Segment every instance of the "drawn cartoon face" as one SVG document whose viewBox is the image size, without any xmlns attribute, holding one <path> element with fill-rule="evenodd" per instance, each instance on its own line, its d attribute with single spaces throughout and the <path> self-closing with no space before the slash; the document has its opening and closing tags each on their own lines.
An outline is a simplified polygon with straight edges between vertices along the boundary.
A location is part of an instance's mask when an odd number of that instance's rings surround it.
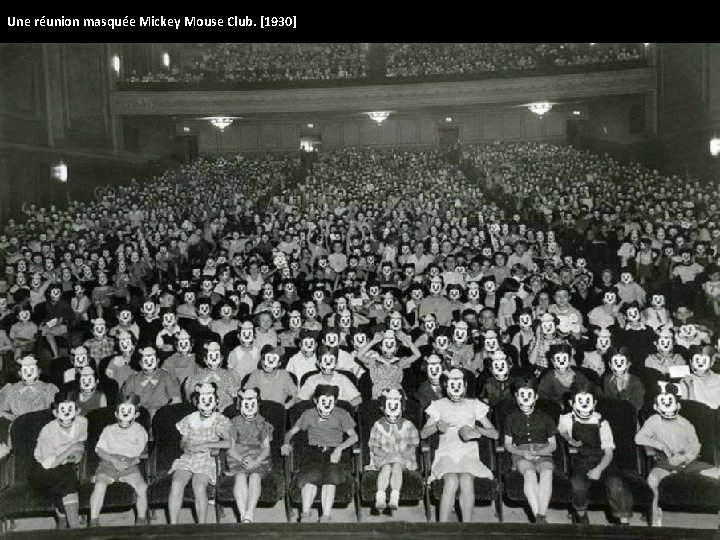
<svg viewBox="0 0 720 540">
<path fill-rule="evenodd" d="M 556 371 L 561 373 L 565 372 L 569 369 L 570 365 L 570 355 L 566 352 L 556 352 L 551 358 L 552 365 Z"/>
<path fill-rule="evenodd" d="M 612 372 L 617 376 L 621 376 L 628 372 L 629 366 L 629 362 L 627 357 L 623 354 L 615 354 L 610 358 L 609 365 Z"/>
<path fill-rule="evenodd" d="M 26 358 L 27 359 L 23 359 L 20 370 L 20 376 L 23 384 L 28 385 L 32 385 L 38 380 L 40 373 L 37 362 L 34 358 Z"/>
<path fill-rule="evenodd" d="M 253 389 L 247 389 L 239 394 L 240 400 L 240 413 L 245 420 L 251 420 L 256 417 L 259 411 L 259 396 L 257 390 Z"/>
<path fill-rule="evenodd" d="M 206 383 L 196 386 L 196 390 L 198 393 L 197 400 L 197 407 L 202 416 L 208 417 L 212 415 L 217 408 L 217 400 L 216 389 L 213 385 Z"/>
<path fill-rule="evenodd" d="M 116 409 L 115 416 L 118 422 L 118 424 L 121 428 L 126 429 L 130 427 L 135 421 L 139 417 L 139 413 L 133 403 L 127 402 L 123 402 L 118 405 Z"/>
<path fill-rule="evenodd" d="M 576 393 L 573 398 L 572 407 L 575 416 L 582 419 L 587 419 L 591 417 L 595 409 L 596 402 L 594 396 L 590 393 L 583 392 L 579 393 Z"/>
<path fill-rule="evenodd" d="M 510 369 L 507 357 L 504 353 L 499 351 L 492 355 L 490 366 L 491 372 L 494 378 L 499 381 L 506 381 L 509 376 Z"/>
<path fill-rule="evenodd" d="M 326 375 L 331 375 L 335 370 L 337 366 L 337 355 L 332 352 L 324 352 L 318 360 L 318 367 L 321 372 Z"/>
<path fill-rule="evenodd" d="M 456 402 L 461 400 L 464 398 L 466 391 L 466 382 L 463 373 L 458 369 L 453 369 L 448 373 L 447 386 L 447 394 L 450 400 Z"/>
<path fill-rule="evenodd" d="M 153 373 L 157 370 L 158 366 L 158 359 L 155 351 L 152 347 L 148 347 L 141 350 L 140 366 L 143 372 L 148 375 Z"/>
<path fill-rule="evenodd" d="M 74 401 L 65 401 L 58 404 L 56 408 L 53 412 L 59 424 L 65 428 L 69 428 L 73 423 L 78 413 L 77 406 Z"/>
<path fill-rule="evenodd" d="M 206 365 L 209 369 L 214 371 L 221 368 L 223 359 L 222 358 L 221 349 L 219 343 L 212 342 L 206 346 L 205 361 Z"/>
<path fill-rule="evenodd" d="M 396 423 L 402 418 L 404 397 L 402 392 L 397 389 L 383 391 L 384 404 L 383 405 L 383 412 L 387 421 L 392 424 Z"/>
<path fill-rule="evenodd" d="M 710 355 L 703 352 L 704 353 L 697 353 L 692 356 L 690 360 L 690 367 L 692 371 L 695 375 L 702 376 L 706 375 L 709 371 L 712 365 L 712 359 Z"/>
<path fill-rule="evenodd" d="M 664 418 L 669 419 L 675 418 L 678 414 L 680 409 L 680 405 L 676 396 L 672 393 L 667 393 L 663 392 L 658 394 L 655 399 L 654 410 Z"/>
<path fill-rule="evenodd" d="M 526 414 L 531 413 L 534 409 L 534 407 L 538 397 L 536 391 L 532 388 L 526 387 L 522 387 L 517 390 L 515 396 L 516 402 L 521 410 Z"/>
<path fill-rule="evenodd" d="M 320 395 L 316 400 L 316 409 L 318 413 L 321 418 L 329 418 L 336 405 L 336 400 L 335 396 L 331 395 Z"/>
<path fill-rule="evenodd" d="M 428 378 L 432 384 L 436 386 L 440 384 L 440 379 L 443 370 L 441 361 L 440 357 L 435 354 L 431 354 L 426 361 L 426 371 Z"/>
<path fill-rule="evenodd" d="M 605 305 L 612 306 L 617 302 L 617 296 L 615 292 L 610 291 L 606 291 L 604 294 L 603 298 L 603 302 Z"/>
</svg>

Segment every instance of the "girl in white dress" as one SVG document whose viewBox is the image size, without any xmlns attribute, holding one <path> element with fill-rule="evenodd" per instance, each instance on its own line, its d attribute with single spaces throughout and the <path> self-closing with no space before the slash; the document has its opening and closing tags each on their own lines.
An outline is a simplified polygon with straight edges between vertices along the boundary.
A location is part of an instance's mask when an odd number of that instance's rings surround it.
<svg viewBox="0 0 720 540">
<path fill-rule="evenodd" d="M 427 438 L 438 432 L 441 434 L 432 466 L 429 480 L 443 479 L 443 491 L 440 502 L 439 517 L 440 522 L 447 522 L 459 487 L 460 493 L 461 521 L 466 522 L 472 521 L 472 513 L 475 503 L 474 477 L 493 479 L 493 474 L 487 466 L 481 462 L 476 441 L 484 436 L 494 439 L 498 439 L 498 433 L 488 418 L 489 407 L 477 399 L 466 398 L 467 384 L 466 375 L 463 370 L 455 368 L 448 373 L 444 382 L 447 397 L 433 402 L 426 410 L 427 422 L 421 433 L 421 438 Z"/>
</svg>

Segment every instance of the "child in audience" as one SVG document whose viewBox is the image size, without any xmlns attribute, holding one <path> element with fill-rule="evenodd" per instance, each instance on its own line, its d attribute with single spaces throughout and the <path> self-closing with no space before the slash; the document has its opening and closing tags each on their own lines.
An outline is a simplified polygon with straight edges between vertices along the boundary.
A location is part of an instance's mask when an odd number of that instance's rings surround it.
<svg viewBox="0 0 720 540">
<path fill-rule="evenodd" d="M 541 377 L 538 389 L 539 397 L 545 399 L 554 401 L 562 405 L 566 394 L 570 389 L 573 384 L 580 384 L 589 385 L 590 383 L 586 376 L 582 372 L 574 370 L 571 366 L 572 358 L 574 352 L 571 346 L 567 344 L 559 344 L 552 346 L 548 352 L 548 360 L 553 369 L 548 371 Z"/>
<path fill-rule="evenodd" d="M 504 423 L 504 447 L 512 456 L 513 468 L 524 476 L 524 492 L 531 510 L 535 523 L 547 523 L 547 511 L 552 494 L 553 460 L 553 454 L 556 449 L 556 438 L 557 428 L 552 418 L 544 412 L 536 408 L 538 396 L 538 384 L 536 379 L 519 378 L 513 381 L 512 390 L 518 407 L 506 416 Z"/>
<path fill-rule="evenodd" d="M 36 358 L 32 356 L 25 356 L 18 361 L 20 381 L 16 383 L 10 383 L 3 388 L 0 400 L 0 444 L 9 445 L 9 432 L 11 424 L 17 417 L 30 412 L 38 411 L 49 408 L 52 404 L 58 389 L 54 384 L 44 382 L 39 379 L 41 373 Z M 1 453 L 9 451 L 10 446 L 5 446 Z"/>
<path fill-rule="evenodd" d="M 227 368 L 226 363 L 222 355 L 219 342 L 213 340 L 204 345 L 205 350 L 204 361 L 206 367 L 186 379 L 184 387 L 185 396 L 190 396 L 197 385 L 207 382 L 215 384 L 217 388 L 218 409 L 223 411 L 228 407 L 233 404 L 242 385 L 242 379 L 235 371 Z"/>
<path fill-rule="evenodd" d="M 409 420 L 402 417 L 405 407 L 406 397 L 404 391 L 396 389 L 383 391 L 378 403 L 385 417 L 376 421 L 370 432 L 368 445 L 370 453 L 370 463 L 366 469 L 378 471 L 375 505 L 379 511 L 383 511 L 386 507 L 393 510 L 398 508 L 403 481 L 403 470 L 417 470 L 416 452 L 419 441 L 419 434 L 415 425 Z M 387 499 L 387 493 L 388 485 L 391 489 L 389 501 Z"/>
<path fill-rule="evenodd" d="M 367 368 L 373 384 L 372 391 L 372 399 L 378 399 L 383 390 L 402 387 L 403 371 L 409 367 L 421 356 L 419 350 L 412 342 L 409 336 L 401 332 L 396 333 L 391 330 L 387 330 L 370 341 L 358 353 L 357 360 Z M 398 346 L 398 340 L 411 351 L 411 355 L 401 358 L 397 356 Z M 381 353 L 371 350 L 377 343 L 382 343 Z"/>
<path fill-rule="evenodd" d="M 264 400 L 277 402 L 289 409 L 295 403 L 297 394 L 297 386 L 285 369 L 279 368 L 286 351 L 281 347 L 274 347 L 268 344 L 263 347 L 258 369 L 251 373 L 245 384 L 245 388 L 257 388 Z"/>
<path fill-rule="evenodd" d="M 177 524 L 187 483 L 192 480 L 195 508 L 198 523 L 202 524 L 206 522 L 208 500 L 207 495 L 208 484 L 216 484 L 217 471 L 215 459 L 211 451 L 230 448 L 230 420 L 218 412 L 217 386 L 213 383 L 202 383 L 195 387 L 192 398 L 197 410 L 181 420 L 176 426 L 182 436 L 181 445 L 183 453 L 171 466 L 172 482 L 168 500 L 168 508 L 170 524 Z"/>
<path fill-rule="evenodd" d="M 80 371 L 78 375 L 79 398 L 78 402 L 79 410 L 79 414 L 85 416 L 93 410 L 99 409 L 107 406 L 107 398 L 104 392 L 98 389 L 99 378 L 94 368 L 90 366 L 85 366 Z"/>
<path fill-rule="evenodd" d="M 687 399 L 700 402 L 713 409 L 720 407 L 720 374 L 712 372 L 712 368 L 716 358 L 713 348 L 707 345 L 702 346 L 692 346 L 690 350 L 691 357 L 689 362 L 691 373 L 682 379 L 682 383 Z"/>
<path fill-rule="evenodd" d="M 15 358 L 18 359 L 25 355 L 34 353 L 35 342 L 38 332 L 38 327 L 34 322 L 30 320 L 31 312 L 27 306 L 21 306 L 18 311 L 17 320 L 10 328 L 9 337 L 12 342 L 14 350 Z"/>
<path fill-rule="evenodd" d="M 147 514 L 148 505 L 147 496 L 147 484 L 140 471 L 139 466 L 143 453 L 147 451 L 148 434 L 145 428 L 138 423 L 140 400 L 138 396 L 132 395 L 121 400 L 116 407 L 115 414 L 117 423 L 105 426 L 94 449 L 100 460 L 95 476 L 94 488 L 90 498 L 90 527 L 100 527 L 99 517 L 104 501 L 107 487 L 117 481 L 126 483 L 134 489 L 137 499 L 135 505 L 137 514 L 135 524 L 140 525 L 148 525 Z"/>
<path fill-rule="evenodd" d="M 595 411 L 596 400 L 591 388 L 580 385 L 574 385 L 572 398 L 569 400 L 570 412 L 560 416 L 558 427 L 558 432 L 576 451 L 570 454 L 571 467 L 572 501 L 576 523 L 589 524 L 587 512 L 589 490 L 592 482 L 603 481 L 612 514 L 621 523 L 627 525 L 633 509 L 633 494 L 623 480 L 613 462 L 615 447 L 611 425 Z"/>
<path fill-rule="evenodd" d="M 227 453 L 228 475 L 235 475 L 235 481 L 233 491 L 240 518 L 243 523 L 253 523 L 254 513 L 261 491 L 261 481 L 263 476 L 270 472 L 271 468 L 270 456 L 270 443 L 273 437 L 273 426 L 259 414 L 260 398 L 260 393 L 257 389 L 250 387 L 239 393 L 237 403 L 237 408 L 240 414 L 233 419 L 230 429 L 230 436 L 231 446 Z"/>
<path fill-rule="evenodd" d="M 720 478 L 720 470 L 707 463 L 697 460 L 701 449 L 701 445 L 694 427 L 691 423 L 680 415 L 679 390 L 675 384 L 662 382 L 660 391 L 655 398 L 653 407 L 656 413 L 646 420 L 635 437 L 635 443 L 657 451 L 657 458 L 648 476 L 648 482 L 654 494 L 651 513 L 652 517 L 652 526 L 662 526 L 662 513 L 658 503 L 660 482 L 667 476 L 678 472 L 697 473 L 715 478 Z"/>
<path fill-rule="evenodd" d="M 630 351 L 626 346 L 619 349 L 613 348 L 608 349 L 605 356 L 608 360 L 609 371 L 603 379 L 603 392 L 605 396 L 616 399 L 628 400 L 638 412 L 644 404 L 645 394 L 645 388 L 641 380 L 635 375 L 629 372 L 631 364 Z"/>
<path fill-rule="evenodd" d="M 281 453 L 286 456 L 293 450 L 290 444 L 294 436 L 301 431 L 307 432 L 307 442 L 301 441 L 294 457 L 296 467 L 299 471 L 297 483 L 301 490 L 302 506 L 300 521 L 307 522 L 311 519 L 311 509 L 319 486 L 321 490 L 322 523 L 332 521 L 331 515 L 337 486 L 343 483 L 349 473 L 345 465 L 341 464 L 342 453 L 357 442 L 356 424 L 351 415 L 342 408 L 336 406 L 339 391 L 338 387 L 321 384 L 316 387 L 313 398 L 316 407 L 304 411 L 293 427 L 286 433 Z"/>
<path fill-rule="evenodd" d="M 40 432 L 34 452 L 34 465 L 29 472 L 28 481 L 31 487 L 39 496 L 52 500 L 55 506 L 58 517 L 58 528 L 80 528 L 79 513 L 79 480 L 77 467 L 83 457 L 88 425 L 87 420 L 79 414 L 77 390 L 66 392 L 60 392 L 55 396 L 52 407 L 52 412 L 55 419 L 44 426 Z"/>
<path fill-rule="evenodd" d="M 471 522 L 475 499 L 474 478 L 493 478 L 493 473 L 480 459 L 476 440 L 484 436 L 494 439 L 499 435 L 488 418 L 489 407 L 479 400 L 466 398 L 468 373 L 454 367 L 444 379 L 446 398 L 432 402 L 426 410 L 427 421 L 421 432 L 421 438 L 427 438 L 439 432 L 441 437 L 433 459 L 430 479 L 443 479 L 443 492 L 440 503 L 439 514 L 439 522 L 447 522 L 459 488 L 460 494 L 461 518 L 463 522 Z"/>
<path fill-rule="evenodd" d="M 136 372 L 127 379 L 121 390 L 123 396 L 137 395 L 140 399 L 140 405 L 148 410 L 152 418 L 158 409 L 170 403 L 179 403 L 182 399 L 179 385 L 169 374 L 158 367 L 158 360 L 155 349 L 151 347 L 146 347 L 140 350 L 140 372 Z"/>
</svg>

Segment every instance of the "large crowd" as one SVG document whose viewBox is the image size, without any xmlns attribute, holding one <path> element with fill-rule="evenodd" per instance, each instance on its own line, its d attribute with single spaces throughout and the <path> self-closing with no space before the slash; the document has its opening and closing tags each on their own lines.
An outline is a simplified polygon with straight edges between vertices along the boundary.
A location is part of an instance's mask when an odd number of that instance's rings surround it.
<svg viewBox="0 0 720 540">
<path fill-rule="evenodd" d="M 362 44 L 322 43 L 205 43 L 196 45 L 198 52 L 194 61 L 188 66 L 182 69 L 177 67 L 164 72 L 149 73 L 142 77 L 132 73 L 127 82 L 192 82 L 207 81 L 256 83 L 281 81 L 286 82 L 335 80 L 364 78 L 367 73 L 366 51 Z"/>
<path fill-rule="evenodd" d="M 604 44 L 540 43 L 409 43 L 405 44 L 387 44 L 387 77 L 413 77 L 433 75 L 455 75 L 524 70 L 562 66 L 586 65 L 612 63 L 641 59 L 641 43 L 630 46 L 617 46 Z"/>
<path fill-rule="evenodd" d="M 639 415 L 641 426 L 633 442 L 658 454 L 646 480 L 653 494 L 652 523 L 662 524 L 657 488 L 667 476 L 680 472 L 718 478 L 717 464 L 701 461 L 698 434 L 680 412 L 680 400 L 696 401 L 713 410 L 720 406 L 720 375 L 713 364 L 720 353 L 720 236 L 717 186 L 675 177 L 563 146 L 532 143 L 495 144 L 459 148 L 459 161 L 438 150 L 384 150 L 348 148 L 318 156 L 299 182 L 295 164 L 287 157 L 201 159 L 149 180 L 101 191 L 93 203 L 72 203 L 66 210 L 25 205 L 22 222 L 9 221 L 0 235 L 0 255 L 6 271 L 0 280 L 0 343 L 6 380 L 0 394 L 0 428 L 5 452 L 12 452 L 12 426 L 21 416 L 50 408 L 55 418 L 39 434 L 29 479 L 32 489 L 55 502 L 61 525 L 79 526 L 77 465 L 90 452 L 99 457 L 90 504 L 90 525 L 98 525 L 108 485 L 123 481 L 136 491 L 137 523 L 147 523 L 148 482 L 138 465 L 153 435 L 137 421 L 141 410 L 157 420 L 172 404 L 187 403 L 195 409 L 176 424 L 182 446 L 168 473 L 172 478 L 167 504 L 170 523 L 177 523 L 186 486 L 191 484 L 198 521 L 206 522 L 207 487 L 230 475 L 240 520 L 252 523 L 264 476 L 273 470 L 274 451 L 295 455 L 302 521 L 314 520 L 313 503 L 319 495 L 322 521 L 331 521 L 336 489 L 348 476 L 350 448 L 366 442 L 368 469 L 378 472 L 374 505 L 380 511 L 397 509 L 407 473 L 424 469 L 417 456 L 421 439 L 433 446 L 426 481 L 442 481 L 438 519 L 448 521 L 459 493 L 462 521 L 472 521 L 476 479 L 492 479 L 500 472 L 479 457 L 478 440 L 494 439 L 520 475 L 532 521 L 543 524 L 551 500 L 558 441 L 572 448 L 573 519 L 587 524 L 588 487 L 603 481 L 614 520 L 627 524 L 633 511 L 633 494 L 614 462 L 614 427 L 594 409 L 601 398 L 622 401 Z M 86 446 L 89 412 L 115 406 L 117 423 L 105 427 L 95 447 Z M 287 410 L 293 422 L 276 427 L 258 411 L 270 401 Z M 360 410 L 377 410 L 374 424 L 357 425 Z M 548 402 L 564 413 L 557 417 L 547 413 Z M 214 453 L 228 456 L 219 469 Z"/>
<path fill-rule="evenodd" d="M 196 83 L 205 82 L 244 83 L 292 83 L 306 81 L 352 80 L 357 81 L 367 78 L 370 72 L 369 44 L 275 43 L 193 43 L 194 59 L 182 65 L 177 63 L 171 68 L 142 74 L 132 70 L 124 79 L 128 82 Z M 385 62 L 385 76 L 395 78 L 443 75 L 456 76 L 555 68 L 565 66 L 591 66 L 643 59 L 643 44 L 615 45 L 611 44 L 537 43 L 388 43 L 380 50 Z"/>
</svg>

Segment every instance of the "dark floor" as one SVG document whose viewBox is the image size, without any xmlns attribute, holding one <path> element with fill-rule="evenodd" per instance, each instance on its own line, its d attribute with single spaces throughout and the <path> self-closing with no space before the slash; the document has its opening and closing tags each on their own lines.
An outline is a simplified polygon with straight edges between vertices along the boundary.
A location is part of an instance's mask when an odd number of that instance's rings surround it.
<svg viewBox="0 0 720 540">
<path fill-rule="evenodd" d="M 14 540 L 29 539 L 122 539 L 127 538 L 150 539 L 216 539 L 245 537 L 282 539 L 338 538 L 350 540 L 373 539 L 405 539 L 410 540 L 444 538 L 456 539 L 469 538 L 486 538 L 550 540 L 584 538 L 596 540 L 609 539 L 632 539 L 699 540 L 720 538 L 717 530 L 636 527 L 555 525 L 499 524 L 475 524 L 462 525 L 454 523 L 440 524 L 390 522 L 377 524 L 332 523 L 328 524 L 266 524 L 243 525 L 231 524 L 209 525 L 180 525 L 173 527 L 164 525 L 140 527 L 104 527 L 100 529 L 83 529 L 79 530 L 14 532 L 3 535 Z"/>
</svg>

